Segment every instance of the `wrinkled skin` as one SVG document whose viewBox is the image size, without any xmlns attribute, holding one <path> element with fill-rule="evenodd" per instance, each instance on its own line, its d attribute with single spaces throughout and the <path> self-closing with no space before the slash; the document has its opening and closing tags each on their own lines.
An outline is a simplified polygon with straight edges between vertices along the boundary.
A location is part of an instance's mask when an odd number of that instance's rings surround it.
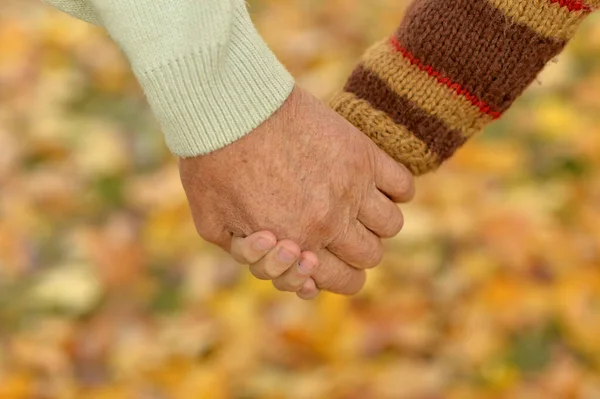
<svg viewBox="0 0 600 399">
<path fill-rule="evenodd" d="M 408 170 L 395 162 L 348 122 L 302 89 L 295 88 L 289 98 L 275 114 L 252 132 L 234 143 L 210 154 L 180 160 L 180 172 L 198 233 L 206 240 L 230 251 L 232 237 L 244 237 L 260 230 L 272 231 L 278 239 L 289 239 L 305 250 L 314 251 L 320 260 L 320 266 L 312 277 L 319 288 L 342 294 L 353 294 L 361 289 L 365 280 L 365 269 L 376 266 L 382 258 L 381 238 L 395 236 L 404 224 L 402 214 L 394 202 L 410 201 L 414 193 L 413 177 Z"/>
</svg>

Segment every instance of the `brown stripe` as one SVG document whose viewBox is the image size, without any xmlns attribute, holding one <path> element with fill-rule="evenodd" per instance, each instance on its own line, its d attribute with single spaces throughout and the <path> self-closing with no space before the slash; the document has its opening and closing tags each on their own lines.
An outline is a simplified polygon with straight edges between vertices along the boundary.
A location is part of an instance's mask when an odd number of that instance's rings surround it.
<svg viewBox="0 0 600 399">
<path fill-rule="evenodd" d="M 564 47 L 567 41 L 541 36 L 525 25 L 516 23 L 486 0 L 415 0 L 409 8 L 406 16 L 397 33 L 400 43 L 423 63 L 429 65 L 460 84 L 471 93 L 501 112 L 506 110 L 511 104 L 535 78 L 548 61 Z"/>
<path fill-rule="evenodd" d="M 386 152 L 393 158 L 407 167 L 415 175 L 420 175 L 436 169 L 440 163 L 437 156 L 421 141 L 403 126 L 396 123 L 384 112 L 374 109 L 367 101 L 357 98 L 354 93 L 343 92 L 335 96 L 330 104 L 332 108 L 369 137 L 379 147 Z"/>
<path fill-rule="evenodd" d="M 355 94 L 358 98 L 368 101 L 374 108 L 384 112 L 396 123 L 404 126 L 414 134 L 417 138 L 425 143 L 442 161 L 450 157 L 466 140 L 460 131 L 451 129 L 439 119 L 429 114 L 404 97 L 397 94 L 393 91 L 380 79 L 374 74 L 363 66 L 359 65 L 352 74 L 345 87 L 345 91 Z"/>
<path fill-rule="evenodd" d="M 389 42 L 385 41 L 370 48 L 363 57 L 363 66 L 381 79 L 396 93 L 404 97 L 425 111 L 443 121 L 449 128 L 459 130 L 464 136 L 469 137 L 481 131 L 484 126 L 492 122 L 492 117 L 483 113 L 467 99 L 445 85 L 439 83 L 436 79 L 414 65 L 392 46 Z"/>
</svg>

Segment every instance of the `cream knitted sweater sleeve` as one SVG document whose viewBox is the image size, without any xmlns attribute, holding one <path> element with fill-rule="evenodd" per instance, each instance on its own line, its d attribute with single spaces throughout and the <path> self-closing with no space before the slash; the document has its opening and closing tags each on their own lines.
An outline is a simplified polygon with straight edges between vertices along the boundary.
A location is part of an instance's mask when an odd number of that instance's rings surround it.
<svg viewBox="0 0 600 399">
<path fill-rule="evenodd" d="M 168 146 L 175 155 L 188 157 L 207 153 L 228 145 L 251 131 L 274 113 L 290 94 L 294 84 L 293 79 L 272 53 L 256 31 L 249 17 L 244 0 L 45 0 L 50 4 L 78 18 L 104 27 L 127 56 L 155 114 L 163 129 Z"/>
</svg>

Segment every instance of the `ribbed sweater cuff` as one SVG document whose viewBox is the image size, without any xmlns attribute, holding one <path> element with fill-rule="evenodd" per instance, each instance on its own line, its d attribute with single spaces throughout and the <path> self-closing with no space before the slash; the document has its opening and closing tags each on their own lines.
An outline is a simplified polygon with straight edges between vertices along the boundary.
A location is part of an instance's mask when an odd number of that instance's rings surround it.
<svg viewBox="0 0 600 399">
<path fill-rule="evenodd" d="M 168 146 L 174 154 L 183 157 L 205 154 L 225 146 L 247 134 L 269 117 L 282 105 L 293 89 L 294 81 L 286 69 L 282 66 L 256 31 L 249 17 L 244 0 L 45 0 L 55 6 L 77 17 L 104 27 L 128 57 L 133 69 L 164 132 Z"/>
<path fill-rule="evenodd" d="M 548 61 L 558 54 L 572 36 L 583 19 L 600 5 L 600 0 L 415 0 L 398 30 L 387 40 L 376 45 L 365 54 L 361 63 L 354 71 L 343 91 L 332 100 L 332 107 L 371 138 L 390 155 L 408 167 L 417 175 L 434 170 L 473 135 L 501 116 L 535 78 Z"/>
<path fill-rule="evenodd" d="M 218 54 L 191 53 L 149 70 L 138 71 L 137 75 L 155 114 L 163 129 L 168 147 L 176 156 L 187 157 L 208 153 L 232 143 L 257 127 L 277 110 L 289 96 L 294 86 L 294 79 L 278 61 L 255 31 L 251 24 L 238 25 L 232 37 L 232 43 L 225 59 L 220 61 L 222 70 L 214 77 L 214 69 L 211 65 L 218 58 Z"/>
<path fill-rule="evenodd" d="M 236 15 L 229 43 L 224 54 L 220 48 L 211 53 L 204 48 L 188 53 L 152 68 L 135 71 L 156 117 L 159 121 L 164 132 L 167 144 L 172 153 L 181 157 L 189 157 L 208 153 L 230 144 L 256 128 L 279 108 L 291 93 L 295 80 L 280 63 L 255 30 L 244 10 Z"/>
</svg>

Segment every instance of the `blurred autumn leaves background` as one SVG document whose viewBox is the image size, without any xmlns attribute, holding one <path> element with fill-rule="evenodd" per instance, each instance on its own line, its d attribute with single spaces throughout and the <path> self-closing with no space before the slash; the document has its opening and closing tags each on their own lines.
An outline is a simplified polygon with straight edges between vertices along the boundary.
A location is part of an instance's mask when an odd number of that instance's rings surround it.
<svg viewBox="0 0 600 399">
<path fill-rule="evenodd" d="M 384 263 L 371 273 L 365 292 L 351 299 L 325 294 L 311 303 L 278 292 L 196 237 L 173 159 L 167 151 L 157 126 L 121 54 L 102 31 L 31 0 L 0 0 L 0 398 L 155 399 L 371 399 L 600 398 L 600 14 L 591 17 L 556 64 L 552 64 L 508 115 L 465 148 L 438 173 L 419 179 L 417 201 L 405 208 L 406 230 L 388 243 Z M 409 0 L 250 0 L 254 19 L 264 36 L 302 85 L 324 99 L 339 88 L 368 44 L 389 34 L 400 20 Z"/>
</svg>

